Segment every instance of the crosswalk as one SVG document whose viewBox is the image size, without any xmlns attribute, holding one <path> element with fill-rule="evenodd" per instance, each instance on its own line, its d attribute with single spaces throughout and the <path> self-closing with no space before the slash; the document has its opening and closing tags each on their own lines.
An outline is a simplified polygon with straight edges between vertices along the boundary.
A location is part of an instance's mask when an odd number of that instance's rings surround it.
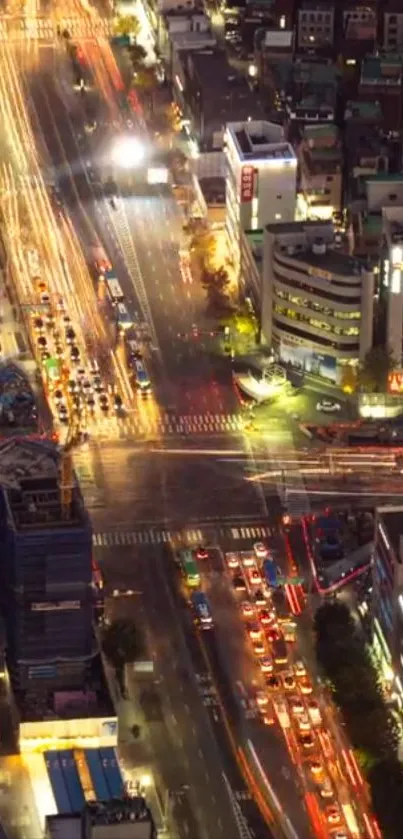
<svg viewBox="0 0 403 839">
<path fill-rule="evenodd" d="M 64 17 L 57 20 L 39 16 L 32 17 L 23 15 L 15 15 L 9 16 L 5 15 L 0 22 L 0 41 L 27 40 L 32 40 L 51 42 L 57 40 L 60 32 L 68 31 L 71 37 L 91 38 L 108 37 L 113 33 L 110 21 L 102 18 L 92 20 L 81 17 Z"/>
<path fill-rule="evenodd" d="M 210 543 L 211 537 L 211 528 L 196 527 L 183 530 L 147 529 L 128 531 L 120 530 L 104 532 L 94 532 L 93 537 L 93 545 L 98 548 L 120 546 L 167 544 L 197 545 Z M 271 533 L 270 528 L 264 525 L 248 526 L 228 526 L 215 527 L 217 539 L 223 538 L 239 541 L 266 539 L 270 537 Z"/>
<path fill-rule="evenodd" d="M 240 431 L 243 426 L 242 418 L 235 414 L 209 413 L 205 414 L 177 415 L 163 414 L 154 418 L 134 416 L 128 419 L 126 425 L 137 434 L 145 434 L 154 433 L 178 435 L 196 434 L 217 434 Z"/>
</svg>

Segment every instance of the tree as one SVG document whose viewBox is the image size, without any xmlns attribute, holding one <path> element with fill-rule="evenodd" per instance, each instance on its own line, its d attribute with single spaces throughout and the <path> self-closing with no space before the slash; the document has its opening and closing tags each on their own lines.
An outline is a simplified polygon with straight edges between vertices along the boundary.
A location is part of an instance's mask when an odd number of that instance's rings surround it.
<svg viewBox="0 0 403 839">
<path fill-rule="evenodd" d="M 140 88 L 146 92 L 152 92 L 156 87 L 158 83 L 155 71 L 152 67 L 140 66 L 135 71 L 133 75 L 133 81 L 136 88 Z"/>
<path fill-rule="evenodd" d="M 387 393 L 388 375 L 396 366 L 396 362 L 390 349 L 383 345 L 375 345 L 367 353 L 359 372 L 359 382 L 361 389 L 369 393 Z"/>
<path fill-rule="evenodd" d="M 257 319 L 252 311 L 245 307 L 241 309 L 237 309 L 230 315 L 221 320 L 221 327 L 227 327 L 235 332 L 239 335 L 255 339 L 258 329 Z"/>
<path fill-rule="evenodd" d="M 136 626 L 133 621 L 122 619 L 118 619 L 105 628 L 102 639 L 102 648 L 104 653 L 117 670 L 122 670 L 125 664 L 135 661 L 144 650 L 144 641 Z"/>
<path fill-rule="evenodd" d="M 140 24 L 138 18 L 133 15 L 120 15 L 115 18 L 114 23 L 114 29 L 115 35 L 131 36 L 136 39 L 140 31 Z"/>
<path fill-rule="evenodd" d="M 193 236 L 190 247 L 190 251 L 193 256 L 198 257 L 201 264 L 205 270 L 207 283 L 209 275 L 212 278 L 215 274 L 210 272 L 213 267 L 217 249 L 217 245 L 216 238 L 210 230 L 207 229 Z"/>
<path fill-rule="evenodd" d="M 127 48 L 127 52 L 131 61 L 133 69 L 136 70 L 143 67 L 147 54 L 146 50 L 139 44 L 136 43 L 131 45 Z"/>
</svg>

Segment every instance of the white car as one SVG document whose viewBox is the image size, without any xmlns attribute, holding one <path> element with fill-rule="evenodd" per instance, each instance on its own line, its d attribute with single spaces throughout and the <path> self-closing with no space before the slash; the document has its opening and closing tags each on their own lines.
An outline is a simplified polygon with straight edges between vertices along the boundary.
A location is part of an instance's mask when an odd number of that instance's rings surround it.
<svg viewBox="0 0 403 839">
<path fill-rule="evenodd" d="M 231 569 L 235 569 L 239 567 L 239 561 L 238 556 L 234 553 L 227 553 L 226 556 L 227 563 L 229 568 Z"/>
<path fill-rule="evenodd" d="M 257 558 L 261 559 L 265 559 L 268 555 L 268 550 L 266 546 L 262 542 L 258 542 L 253 545 L 253 548 Z"/>
<path fill-rule="evenodd" d="M 310 719 L 313 725 L 317 726 L 321 724 L 322 718 L 320 710 L 316 700 L 308 700 L 308 711 Z"/>
<path fill-rule="evenodd" d="M 255 560 L 252 554 L 247 554 L 247 553 L 242 556 L 242 563 L 244 567 L 250 567 L 254 565 L 255 564 Z"/>
<path fill-rule="evenodd" d="M 316 410 L 320 412 L 327 413 L 336 413 L 340 412 L 341 408 L 341 404 L 336 401 L 328 399 L 323 399 L 316 403 Z"/>
</svg>

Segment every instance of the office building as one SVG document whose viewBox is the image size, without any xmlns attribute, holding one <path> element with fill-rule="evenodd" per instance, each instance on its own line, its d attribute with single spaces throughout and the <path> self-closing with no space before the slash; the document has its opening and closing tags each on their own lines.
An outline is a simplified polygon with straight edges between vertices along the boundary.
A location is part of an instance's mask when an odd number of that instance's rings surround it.
<svg viewBox="0 0 403 839">
<path fill-rule="evenodd" d="M 261 325 L 262 339 L 273 348 L 283 362 L 292 364 L 306 371 L 322 375 L 338 383 L 343 382 L 343 370 L 347 365 L 356 367 L 372 345 L 374 284 L 372 274 L 364 270 L 362 264 L 337 249 L 332 222 L 314 222 L 267 225 L 264 232 L 261 313 Z"/>
<path fill-rule="evenodd" d="M 55 447 L 47 442 L 13 438 L 0 444 L 0 537 L 3 548 L 0 569 L 1 591 L 0 595 L 7 635 L 7 662 L 15 689 L 22 692 L 34 685 L 72 688 L 84 684 L 86 671 L 97 651 L 93 629 L 95 595 L 92 584 L 92 530 L 79 488 L 73 477 L 68 500 L 63 505 L 59 478 L 60 455 Z"/>
<path fill-rule="evenodd" d="M 399 207 L 382 207 L 382 218 L 384 251 L 380 266 L 381 288 L 381 294 L 386 303 L 386 319 L 385 330 L 386 340 L 399 368 L 402 363 L 403 322 L 403 200 Z M 403 190 L 403 177 L 401 185 Z"/>
<path fill-rule="evenodd" d="M 390 0 L 382 7 L 383 23 L 383 45 L 385 50 L 389 52 L 400 53 L 403 51 L 403 9 L 400 0 Z"/>
<path fill-rule="evenodd" d="M 248 122 L 231 123 L 227 125 L 225 150 L 227 166 L 226 184 L 227 234 L 231 252 L 239 255 L 239 247 L 240 235 L 243 230 L 255 230 L 263 228 L 266 224 L 293 221 L 295 216 L 297 160 L 292 147 L 284 138 L 283 130 L 280 126 L 268 122 L 252 120 Z"/>
<path fill-rule="evenodd" d="M 323 3 L 318 3 L 313 0 L 303 0 L 300 8 L 298 11 L 298 20 L 297 41 L 299 49 L 314 50 L 330 48 L 333 44 L 334 36 L 334 9 L 332 5 Z"/>
<path fill-rule="evenodd" d="M 381 666 L 384 678 L 389 685 L 390 695 L 397 699 L 400 705 L 403 697 L 403 507 L 381 507 L 376 510 L 375 527 L 375 540 L 372 570 L 372 598 L 371 607 L 372 611 L 373 645 L 375 653 Z"/>
</svg>

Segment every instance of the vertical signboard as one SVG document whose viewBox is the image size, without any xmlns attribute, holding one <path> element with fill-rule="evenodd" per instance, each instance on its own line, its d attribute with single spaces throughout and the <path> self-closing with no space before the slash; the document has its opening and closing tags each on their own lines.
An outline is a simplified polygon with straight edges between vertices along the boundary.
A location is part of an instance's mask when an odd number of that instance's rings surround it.
<svg viewBox="0 0 403 839">
<path fill-rule="evenodd" d="M 248 203 L 252 201 L 254 189 L 254 168 L 251 166 L 243 166 L 241 176 L 241 203 Z"/>
</svg>

